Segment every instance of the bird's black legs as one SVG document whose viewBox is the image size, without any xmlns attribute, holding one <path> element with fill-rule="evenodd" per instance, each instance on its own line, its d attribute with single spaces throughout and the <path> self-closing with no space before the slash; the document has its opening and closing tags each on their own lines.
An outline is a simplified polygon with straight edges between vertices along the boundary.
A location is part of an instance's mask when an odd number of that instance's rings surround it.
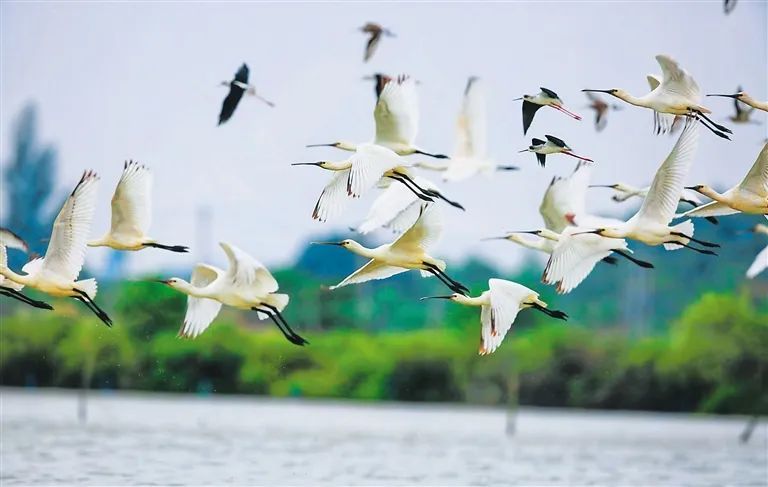
<svg viewBox="0 0 768 487">
<path fill-rule="evenodd" d="M 719 244 L 707 242 L 706 241 L 698 240 L 692 237 L 691 237 L 679 232 L 672 232 L 669 234 L 680 237 L 685 238 L 691 241 L 699 244 L 703 246 L 713 248 L 717 248 L 721 247 Z"/>
<path fill-rule="evenodd" d="M 699 111 L 694 111 L 705 120 L 711 124 L 715 128 L 723 132 L 730 134 L 732 134 L 732 131 L 728 128 L 715 122 L 708 117 L 703 112 Z"/>
<path fill-rule="evenodd" d="M 106 326 L 111 327 L 113 323 L 110 317 L 92 300 L 88 294 L 82 291 L 77 289 L 73 289 L 73 291 L 80 295 L 74 297 L 85 304 Z"/>
<path fill-rule="evenodd" d="M 435 202 L 432 198 L 423 194 L 418 190 L 410 185 L 406 180 L 399 176 L 389 176 L 390 178 L 402 183 L 420 199 L 427 202 Z"/>
<path fill-rule="evenodd" d="M 437 191 L 423 188 L 416 183 L 412 178 L 406 174 L 394 172 L 396 173 L 394 174 L 406 180 L 411 184 L 418 190 L 428 197 L 435 197 L 440 199 L 444 201 L 452 206 L 460 209 L 465 211 L 465 209 L 462 205 L 447 198 Z"/>
<path fill-rule="evenodd" d="M 716 135 L 720 137 L 729 140 L 731 139 L 728 135 L 714 127 L 708 125 L 706 121 L 705 122 L 706 117 L 700 119 L 699 115 L 703 115 L 697 111 L 692 111 L 694 117 L 705 127 Z M 730 132 L 730 130 L 727 131 Z"/>
<path fill-rule="evenodd" d="M 148 247 L 157 248 L 174 252 L 181 253 L 185 253 L 189 252 L 189 248 L 185 246 L 181 246 L 175 245 L 171 246 L 157 243 L 144 243 L 143 246 Z"/>
<path fill-rule="evenodd" d="M 615 257 L 609 256 L 606 257 L 602 259 L 602 263 L 603 262 L 610 265 L 617 265 L 618 261 Z"/>
<path fill-rule="evenodd" d="M 664 243 L 668 244 L 672 244 L 687 248 L 695 251 L 702 254 L 711 255 L 717 256 L 718 254 L 710 250 L 701 249 L 676 241 L 669 241 Z"/>
<path fill-rule="evenodd" d="M 38 301 L 31 298 L 16 290 L 9 288 L 0 286 L 0 294 L 16 299 L 28 305 L 41 309 L 53 310 L 52 306 L 42 301 Z"/>
<path fill-rule="evenodd" d="M 431 273 L 437 277 L 448 287 L 455 292 L 464 295 L 468 295 L 469 289 L 464 285 L 453 279 L 446 274 L 440 269 L 436 266 L 432 264 L 424 262 L 423 264 L 427 267 L 427 271 Z"/>
<path fill-rule="evenodd" d="M 450 158 L 446 155 L 442 154 L 438 154 L 428 153 L 420 150 L 416 150 L 412 153 L 439 159 L 446 159 Z"/>
<path fill-rule="evenodd" d="M 252 310 L 259 312 L 265 313 L 275 324 L 288 341 L 297 345 L 302 346 L 309 343 L 309 342 L 301 337 L 292 330 L 284 319 L 279 311 L 275 307 L 265 304 L 261 304 L 266 308 L 253 307 Z"/>
<path fill-rule="evenodd" d="M 532 308 L 537 310 L 551 317 L 562 320 L 567 321 L 568 315 L 561 311 L 555 310 L 551 310 L 538 304 L 534 302 L 531 305 Z"/>
<path fill-rule="evenodd" d="M 653 264 L 649 262 L 643 261 L 632 256 L 631 255 L 620 250 L 613 250 L 613 253 L 621 256 L 632 262 L 637 265 L 644 268 L 654 268 Z"/>
</svg>

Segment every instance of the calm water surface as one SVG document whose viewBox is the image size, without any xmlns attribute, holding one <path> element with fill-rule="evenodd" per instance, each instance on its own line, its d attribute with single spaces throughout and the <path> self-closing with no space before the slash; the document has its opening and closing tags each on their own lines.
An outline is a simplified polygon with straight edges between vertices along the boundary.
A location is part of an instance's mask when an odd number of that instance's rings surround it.
<svg viewBox="0 0 768 487">
<path fill-rule="evenodd" d="M 236 397 L 208 397 L 122 393 L 92 393 L 89 399 L 87 425 L 77 421 L 77 395 L 70 392 L 0 389 L 2 435 L 0 445 L 0 482 L 3 486 L 23 484 L 110 485 L 146 484 L 417 485 L 563 485 L 702 486 L 745 485 L 764 486 L 768 484 L 767 424 L 761 422 L 748 445 L 737 441 L 746 419 L 679 415 L 523 409 L 516 415 L 516 433 L 506 435 L 507 414 L 504 410 L 452 406 L 343 403 Z"/>
</svg>

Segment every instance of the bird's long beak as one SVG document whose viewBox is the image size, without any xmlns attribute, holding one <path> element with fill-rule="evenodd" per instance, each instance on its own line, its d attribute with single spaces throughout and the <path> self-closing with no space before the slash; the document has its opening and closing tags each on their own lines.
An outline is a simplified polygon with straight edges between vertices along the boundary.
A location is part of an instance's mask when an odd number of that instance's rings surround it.
<svg viewBox="0 0 768 487">
<path fill-rule="evenodd" d="M 518 97 L 520 98 L 516 98 L 511 101 L 516 101 L 523 100 L 523 97 Z"/>
<path fill-rule="evenodd" d="M 590 185 L 587 187 L 592 188 L 608 188 L 615 189 L 615 185 Z"/>
<path fill-rule="evenodd" d="M 310 244 L 315 245 L 326 245 L 339 246 L 343 246 L 342 243 L 338 242 L 310 242 Z"/>
<path fill-rule="evenodd" d="M 689 190 L 695 191 L 698 192 L 697 186 L 691 186 L 689 187 L 684 187 L 684 189 Z"/>
<path fill-rule="evenodd" d="M 553 104 L 549 106 L 551 106 L 557 110 L 558 110 L 568 115 L 577 120 L 581 120 L 583 118 L 582 117 L 566 109 L 561 105 L 555 104 Z"/>
<path fill-rule="evenodd" d="M 611 90 L 592 89 L 583 89 L 580 91 L 585 92 L 597 92 L 602 93 L 611 94 Z"/>
<path fill-rule="evenodd" d="M 571 156 L 584 161 L 589 162 L 594 162 L 592 159 L 586 158 L 575 154 L 569 150 L 564 150 L 563 153 Z"/>
<path fill-rule="evenodd" d="M 322 144 L 311 144 L 305 146 L 307 147 L 334 147 L 338 144 L 334 143 L 324 143 Z"/>
<path fill-rule="evenodd" d="M 507 240 L 507 236 L 499 236 L 495 237 L 490 237 L 482 238 L 481 241 L 503 240 Z"/>
<path fill-rule="evenodd" d="M 571 234 L 571 236 L 581 235 L 590 234 L 600 234 L 600 230 L 589 230 L 591 231 L 580 232 Z"/>
<path fill-rule="evenodd" d="M 291 163 L 292 166 L 301 166 L 306 165 L 317 166 L 321 166 L 323 162 L 321 161 L 317 161 L 319 162 L 307 162 Z"/>
<path fill-rule="evenodd" d="M 429 296 L 420 298 L 420 301 L 422 301 L 430 299 L 444 299 L 448 300 L 452 299 L 452 295 L 445 295 L 441 296 Z"/>
<path fill-rule="evenodd" d="M 525 148 L 527 149 L 519 150 L 518 153 L 529 152 L 530 150 L 530 148 Z"/>
<path fill-rule="evenodd" d="M 705 96 L 725 97 L 738 99 L 741 95 L 741 93 L 737 93 L 735 94 L 708 94 Z"/>
<path fill-rule="evenodd" d="M 167 285 L 169 284 L 169 280 L 157 279 L 148 279 L 144 281 L 147 282 L 149 282 L 166 284 Z"/>
</svg>

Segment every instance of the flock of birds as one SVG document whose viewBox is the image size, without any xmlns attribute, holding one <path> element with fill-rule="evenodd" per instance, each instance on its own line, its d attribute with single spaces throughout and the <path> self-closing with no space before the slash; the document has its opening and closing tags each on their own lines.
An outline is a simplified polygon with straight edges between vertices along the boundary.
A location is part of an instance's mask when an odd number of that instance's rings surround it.
<svg viewBox="0 0 768 487">
<path fill-rule="evenodd" d="M 619 257 L 646 269 L 654 265 L 634 257 L 628 241 L 674 250 L 684 248 L 710 256 L 719 245 L 695 238 L 692 217 L 702 217 L 716 223 L 716 217 L 738 213 L 768 215 L 768 143 L 740 183 L 722 194 L 705 185 L 683 186 L 697 151 L 700 125 L 725 140 L 733 131 L 707 117 L 712 112 L 702 104 L 698 83 L 669 56 L 658 55 L 662 77 L 648 76 L 651 92 L 637 98 L 620 89 L 584 89 L 595 113 L 596 130 L 604 128 L 609 110 L 620 109 L 598 97 L 596 91 L 653 111 L 655 133 L 681 131 L 673 148 L 657 170 L 650 186 L 638 187 L 626 184 L 590 185 L 591 159 L 575 154 L 568 144 L 552 134 L 533 139 L 524 152 L 533 152 L 542 167 L 549 155 L 564 154 L 579 159 L 572 175 L 554 178 L 545 193 L 539 210 L 544 221 L 544 228 L 497 237 L 550 255 L 541 280 L 555 286 L 559 294 L 573 291 L 599 263 L 616 264 Z M 419 124 L 417 82 L 411 77 L 376 74 L 375 133 L 371 141 L 356 143 L 342 140 L 308 147 L 329 146 L 352 153 L 341 161 L 298 162 L 296 166 L 315 166 L 331 174 L 312 211 L 312 218 L 323 222 L 338 217 L 349 204 L 367 193 L 379 192 L 366 217 L 354 230 L 363 235 L 384 228 L 400 235 L 392 242 L 369 249 L 353 239 L 312 243 L 337 246 L 368 259 L 364 265 L 330 289 L 387 278 L 411 270 L 439 279 L 452 294 L 421 299 L 444 299 L 481 309 L 480 354 L 493 353 L 500 345 L 520 310 L 530 308 L 557 319 L 568 319 L 564 312 L 550 309 L 536 291 L 509 280 L 490 278 L 487 290 L 473 297 L 467 287 L 448 275 L 446 262 L 429 253 L 442 232 L 441 205 L 465 209 L 429 179 L 415 173 L 416 169 L 439 172 L 445 182 L 456 182 L 481 174 L 517 170 L 515 166 L 497 163 L 487 152 L 485 102 L 482 81 L 474 76 L 468 80 L 458 121 L 456 148 L 450 156 L 423 150 L 415 141 Z M 88 246 L 103 246 L 126 252 L 152 248 L 185 253 L 187 246 L 162 244 L 150 237 L 152 174 L 146 166 L 128 161 L 111 199 L 111 226 L 103 237 L 88 240 L 97 203 L 98 175 L 86 170 L 56 217 L 45 257 L 32 259 L 17 273 L 7 266 L 6 247 L 28 250 L 23 240 L 8 229 L 0 229 L 0 293 L 34 307 L 51 310 L 52 306 L 21 293 L 26 286 L 55 297 L 69 297 L 80 301 L 108 326 L 113 324 L 108 314 L 96 303 L 97 285 L 95 278 L 78 280 Z M 204 332 L 224 305 L 257 313 L 260 319 L 271 319 L 289 342 L 302 346 L 309 343 L 290 328 L 282 313 L 290 301 L 266 267 L 236 245 L 220 242 L 230 266 L 225 270 L 201 262 L 194 267 L 189 281 L 176 277 L 158 281 L 188 296 L 186 313 L 179 335 L 193 338 Z M 589 187 L 611 187 L 614 201 L 643 198 L 641 208 L 626 221 L 590 214 L 586 208 L 585 197 Z M 524 136 L 529 130 L 539 109 L 550 107 L 578 121 L 582 118 L 565 107 L 561 98 L 553 91 L 543 87 L 538 94 L 521 96 Z M 245 93 L 273 106 L 249 82 L 249 68 L 243 63 L 231 82 L 219 116 L 219 125 L 230 120 Z M 733 123 L 750 123 L 751 110 L 768 111 L 768 104 L 739 93 L 707 95 L 732 97 L 737 108 Z M 360 29 L 369 36 L 363 60 L 369 61 L 383 37 L 395 34 L 377 24 L 369 23 Z M 752 278 L 768 266 L 768 246 L 746 272 Z M 439 162 L 411 162 L 410 155 L 428 156 Z M 757 224 L 752 231 L 768 235 L 768 225 Z M 694 207 L 678 215 L 681 202 Z"/>
</svg>

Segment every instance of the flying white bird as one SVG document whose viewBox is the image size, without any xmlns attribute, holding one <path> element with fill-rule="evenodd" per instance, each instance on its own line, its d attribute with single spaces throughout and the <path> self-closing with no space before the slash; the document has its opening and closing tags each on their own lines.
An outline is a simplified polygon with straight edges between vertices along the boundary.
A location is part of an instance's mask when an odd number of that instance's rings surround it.
<svg viewBox="0 0 768 487">
<path fill-rule="evenodd" d="M 706 247 L 720 247 L 718 245 L 693 238 L 694 227 L 690 219 L 670 227 L 669 223 L 673 220 L 683 188 L 683 182 L 688 173 L 698 146 L 698 127 L 689 120 L 672 150 L 658 170 L 640 209 L 633 217 L 619 225 L 598 228 L 587 232 L 605 237 L 619 239 L 628 238 L 639 241 L 651 246 L 662 245 L 668 250 L 674 250 L 683 247 L 705 254 L 716 255 L 712 251 L 690 246 L 691 241 Z"/>
<path fill-rule="evenodd" d="M 105 246 L 118 250 L 135 251 L 150 247 L 183 253 L 188 252 L 188 247 L 175 245 L 171 246 L 162 244 L 146 235 L 151 221 L 151 207 L 152 175 L 147 167 L 133 161 L 127 161 L 124 165 L 124 169 L 111 201 L 111 227 L 108 233 L 99 239 L 88 242 L 88 246 L 96 247 Z"/>
<path fill-rule="evenodd" d="M 527 148 L 518 152 L 534 152 L 538 161 L 541 166 L 544 167 L 546 162 L 546 155 L 560 153 L 568 155 L 587 162 L 594 162 L 593 160 L 574 154 L 572 150 L 563 140 L 551 135 L 545 135 L 546 141 L 536 138 L 532 138 L 532 144 Z"/>
<path fill-rule="evenodd" d="M 111 319 L 94 301 L 97 291 L 97 283 L 95 279 L 76 280 L 83 266 L 88 237 L 95 209 L 99 177 L 93 171 L 86 171 L 64 204 L 55 221 L 45 257 L 32 260 L 22 267 L 23 274 L 18 274 L 5 266 L 0 266 L 0 274 L 9 280 L 40 291 L 55 297 L 71 297 L 82 302 L 108 326 L 112 325 Z"/>
<path fill-rule="evenodd" d="M 655 129 L 657 135 L 666 131 L 670 135 L 677 133 L 684 123 L 684 119 L 687 119 L 687 116 L 681 115 L 676 115 L 673 117 L 663 117 L 659 119 L 662 123 L 656 124 L 657 119 L 654 117 Z M 646 79 L 651 91 L 655 90 L 662 82 L 658 75 L 652 74 L 647 74 Z M 671 119 L 671 125 L 667 124 Z"/>
<path fill-rule="evenodd" d="M 640 188 L 624 183 L 620 182 L 609 185 L 590 185 L 589 188 L 609 188 L 615 190 L 611 199 L 616 202 L 623 202 L 634 197 L 645 198 L 650 190 L 650 186 Z M 703 204 L 703 202 L 699 196 L 695 191 L 688 189 L 683 189 L 679 200 L 680 204 L 685 203 L 695 208 Z M 707 220 L 717 225 L 718 221 L 715 217 L 707 217 Z"/>
<path fill-rule="evenodd" d="M 719 245 L 693 239 L 693 223 L 689 220 L 670 228 L 669 224 L 674 217 L 685 178 L 688 172 L 698 145 L 698 130 L 696 124 L 688 121 L 673 149 L 657 171 L 650 190 L 639 211 L 627 221 L 616 225 L 603 226 L 589 231 L 576 218 L 577 228 L 570 228 L 561 234 L 544 272 L 543 281 L 549 284 L 555 284 L 559 293 L 568 293 L 586 278 L 598 262 L 615 252 L 627 258 L 629 250 L 625 239 L 630 238 L 652 246 L 661 245 L 670 250 L 686 247 L 703 254 L 716 255 L 712 251 L 690 246 L 691 241 L 706 247 L 717 247 Z M 644 262 L 630 259 L 642 267 L 653 267 Z"/>
<path fill-rule="evenodd" d="M 540 86 L 540 92 L 535 95 L 523 95 L 522 97 L 514 99 L 513 101 L 523 100 L 522 109 L 524 136 L 532 122 L 536 112 L 543 106 L 548 106 L 560 111 L 577 120 L 581 120 L 581 116 L 569 111 L 563 107 L 563 103 L 559 96 L 554 91 Z"/>
<path fill-rule="evenodd" d="M 755 277 L 767 268 L 768 268 L 768 245 L 763 250 L 759 252 L 754 261 L 746 272 L 746 276 L 751 279 Z M 768 225 L 756 224 L 750 231 L 756 234 L 760 233 L 768 236 Z"/>
<path fill-rule="evenodd" d="M 464 180 L 479 174 L 488 175 L 496 171 L 509 171 L 518 170 L 518 167 L 510 165 L 499 165 L 488 156 L 487 147 L 487 124 L 486 101 L 484 88 L 480 79 L 476 77 L 470 77 L 465 88 L 462 108 L 457 121 L 456 142 L 455 148 L 447 165 L 438 166 L 420 162 L 413 165 L 416 167 L 444 171 L 443 177 L 444 181 L 457 181 Z"/>
<path fill-rule="evenodd" d="M 763 111 L 768 112 L 768 101 L 764 102 L 759 101 L 753 98 L 747 93 L 739 89 L 738 93 L 732 94 L 709 94 L 706 96 L 724 97 L 733 98 L 736 102 L 736 109 L 738 113 L 739 107 L 738 102 L 743 103 L 755 109 Z"/>
<path fill-rule="evenodd" d="M 403 184 L 389 184 L 374 201 L 363 221 L 354 230 L 363 235 L 368 234 L 380 228 L 390 229 L 393 233 L 399 234 L 411 227 L 420 214 L 423 200 Z M 439 188 L 428 180 L 419 176 L 414 175 L 413 180 L 415 184 L 422 188 L 436 193 L 440 192 Z"/>
<path fill-rule="evenodd" d="M 233 81 L 223 81 L 219 84 L 229 87 L 229 92 L 223 101 L 219 117 L 218 125 L 225 123 L 230 119 L 242 98 L 243 94 L 247 94 L 260 100 L 271 107 L 275 104 L 258 95 L 254 86 L 248 82 L 249 74 L 249 68 L 244 62 L 236 73 Z"/>
<path fill-rule="evenodd" d="M 419 185 L 407 169 L 413 165 L 393 151 L 385 147 L 369 143 L 358 145 L 354 154 L 344 161 L 334 162 L 327 161 L 295 163 L 291 165 L 312 165 L 334 172 L 333 176 L 322 192 L 314 208 L 312 217 L 320 221 L 326 221 L 338 215 L 352 198 L 358 198 L 376 186 L 385 186 L 393 180 L 403 184 L 420 199 L 426 202 L 431 202 L 438 198 L 459 209 L 464 209 L 460 204 L 447 198 L 439 192 Z"/>
<path fill-rule="evenodd" d="M 654 125 L 656 133 L 665 133 L 670 129 L 676 115 L 693 116 L 712 132 L 723 138 L 730 139 L 726 133 L 732 133 L 730 129 L 714 122 L 706 115 L 712 111 L 701 105 L 701 96 L 699 86 L 690 74 L 679 66 L 677 62 L 667 55 L 657 55 L 656 59 L 662 70 L 662 82 L 649 93 L 641 97 L 636 97 L 620 89 L 599 90 L 593 89 L 584 89 L 583 92 L 600 92 L 609 94 L 630 104 L 654 110 Z"/>
<path fill-rule="evenodd" d="M 369 22 L 360 28 L 360 31 L 370 35 L 366 47 L 364 57 L 364 62 L 367 62 L 374 54 L 383 35 L 390 37 L 395 37 L 395 34 L 389 30 L 376 23 Z"/>
<path fill-rule="evenodd" d="M 481 338 L 479 350 L 480 356 L 492 353 L 500 346 L 505 336 L 515 320 L 520 310 L 530 308 L 540 311 L 551 317 L 567 321 L 568 316 L 564 312 L 548 309 L 548 305 L 540 299 L 538 293 L 520 284 L 506 280 L 493 278 L 488 281 L 489 289 L 476 297 L 471 297 L 456 293 L 446 296 L 429 296 L 421 299 L 446 299 L 467 306 L 481 307 Z"/>
<path fill-rule="evenodd" d="M 225 242 L 219 242 L 230 263 L 227 271 L 205 264 L 197 264 L 194 268 L 189 282 L 177 277 L 159 281 L 188 296 L 185 317 L 178 336 L 189 338 L 195 338 L 205 331 L 218 314 L 222 304 L 244 310 L 256 311 L 260 319 L 270 318 L 289 341 L 301 347 L 308 342 L 294 332 L 284 319 L 281 312 L 289 303 L 289 295 L 277 293 L 278 283 L 264 265 L 237 247 Z"/>
<path fill-rule="evenodd" d="M 353 253 L 370 259 L 365 265 L 330 289 L 334 289 L 348 285 L 383 279 L 411 270 L 419 270 L 423 277 L 435 276 L 455 293 L 465 294 L 469 291 L 466 287 L 451 278 L 445 273 L 446 263 L 429 255 L 427 250 L 438 241 L 442 232 L 442 221 L 438 209 L 433 205 L 424 205 L 416 222 L 394 242 L 370 249 L 351 239 L 347 239 L 340 242 L 312 242 L 315 244 L 340 246 Z"/>
<path fill-rule="evenodd" d="M 418 96 L 416 90 L 416 82 L 408 76 L 402 75 L 394 79 L 381 79 L 385 84 L 379 95 L 374 112 L 374 118 L 376 127 L 374 140 L 370 142 L 388 148 L 402 156 L 417 154 L 443 159 L 447 159 L 446 155 L 425 152 L 415 145 L 415 139 L 418 131 L 419 117 Z M 311 144 L 306 147 L 334 147 L 342 150 L 351 151 L 357 150 L 359 144 L 347 141 L 338 141 L 333 143 L 319 144 Z"/>
<path fill-rule="evenodd" d="M 721 194 L 705 184 L 685 188 L 693 190 L 715 200 L 683 213 L 680 217 L 699 217 L 728 215 L 740 212 L 744 213 L 768 215 L 768 142 L 763 147 L 749 172 L 739 184 Z"/>
<path fill-rule="evenodd" d="M 24 286 L 8 279 L 0 275 L 0 294 L 16 299 L 24 303 L 37 308 L 52 310 L 52 306 L 44 302 L 32 299 L 20 292 Z M 8 229 L 0 227 L 0 267 L 7 267 L 7 248 L 16 249 L 28 253 L 29 249 L 27 243 L 20 237 Z"/>
</svg>

